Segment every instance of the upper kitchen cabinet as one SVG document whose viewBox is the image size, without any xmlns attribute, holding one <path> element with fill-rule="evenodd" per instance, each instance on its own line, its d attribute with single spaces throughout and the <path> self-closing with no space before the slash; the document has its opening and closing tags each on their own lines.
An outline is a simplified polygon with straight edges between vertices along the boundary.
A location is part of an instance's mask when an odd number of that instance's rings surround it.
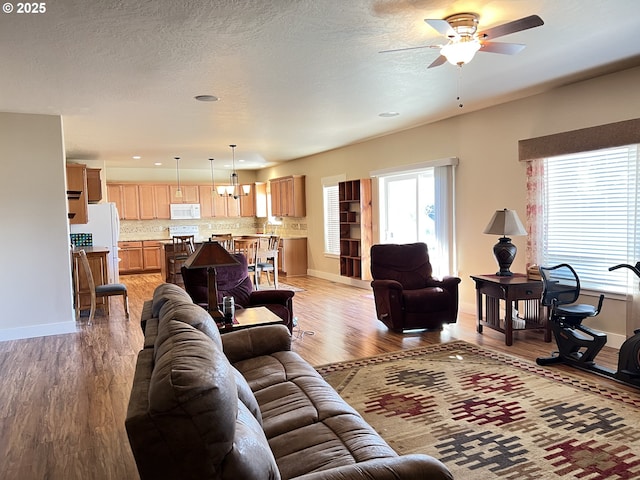
<svg viewBox="0 0 640 480">
<path fill-rule="evenodd" d="M 295 217 L 302 217 L 306 216 L 305 183 L 305 175 L 292 175 L 292 176 L 270 179 L 271 205 L 272 215 L 278 217 L 282 216 Z"/>
<path fill-rule="evenodd" d="M 140 219 L 144 220 L 153 219 L 170 219 L 170 190 L 168 185 L 159 185 L 141 184 L 138 187 L 139 201 L 139 207 Z"/>
<path fill-rule="evenodd" d="M 201 210 L 201 218 L 215 218 L 235 217 L 239 216 L 239 200 L 227 195 L 220 195 L 212 189 L 211 185 L 201 185 L 199 188 L 199 195 Z"/>
<path fill-rule="evenodd" d="M 86 168 L 87 184 L 87 193 L 88 203 L 99 203 L 102 199 L 101 169 L 93 168 Z"/>
<path fill-rule="evenodd" d="M 199 196 L 199 187 L 196 185 L 181 185 L 180 190 L 182 194 L 182 197 L 177 196 L 178 188 L 172 185 L 170 188 L 170 203 L 178 203 L 195 204 L 200 203 Z"/>
<path fill-rule="evenodd" d="M 86 165 L 82 164 L 66 164 L 67 187 L 68 211 L 69 224 L 84 224 L 88 223 L 88 210 Z"/>
<path fill-rule="evenodd" d="M 267 217 L 267 206 L 266 183 L 259 182 L 250 185 L 251 188 L 248 195 L 244 195 L 240 197 L 240 216 L 245 217 L 260 217 L 262 218 Z"/>
<path fill-rule="evenodd" d="M 139 197 L 138 184 L 123 184 L 109 183 L 107 187 L 108 202 L 115 202 L 121 220 L 140 220 Z"/>
</svg>

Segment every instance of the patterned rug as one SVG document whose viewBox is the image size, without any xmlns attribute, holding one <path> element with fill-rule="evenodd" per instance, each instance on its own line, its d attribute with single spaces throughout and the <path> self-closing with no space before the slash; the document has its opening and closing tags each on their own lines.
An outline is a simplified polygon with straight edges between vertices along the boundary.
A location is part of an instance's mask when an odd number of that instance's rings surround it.
<svg viewBox="0 0 640 480">
<path fill-rule="evenodd" d="M 640 479 L 640 393 L 598 387 L 598 377 L 593 375 L 593 381 L 581 379 L 556 370 L 461 342 L 452 342 L 352 361 L 316 367 L 321 374 L 382 436 L 399 453 L 426 453 L 440 459 L 449 467 L 456 479 L 586 479 L 591 480 Z"/>
</svg>

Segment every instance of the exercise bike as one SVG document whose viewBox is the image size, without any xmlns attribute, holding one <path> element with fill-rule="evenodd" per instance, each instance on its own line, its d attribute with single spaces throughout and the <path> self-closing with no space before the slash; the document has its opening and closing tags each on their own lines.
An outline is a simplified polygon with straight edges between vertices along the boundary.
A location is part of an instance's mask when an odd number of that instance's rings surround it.
<svg viewBox="0 0 640 480">
<path fill-rule="evenodd" d="M 640 329 L 635 330 L 634 334 L 623 343 L 619 351 L 618 366 L 616 371 L 595 363 L 595 358 L 607 341 L 606 334 L 581 324 L 584 319 L 598 315 L 602 306 L 604 295 L 600 295 L 597 306 L 576 303 L 580 293 L 580 281 L 575 271 L 569 264 L 561 264 L 550 268 L 539 267 L 543 283 L 542 304 L 550 308 L 550 323 L 558 348 L 550 357 L 537 358 L 536 363 L 542 366 L 562 363 L 606 376 L 633 387 L 640 388 Z M 609 271 L 621 268 L 630 268 L 640 279 L 640 261 L 634 266 L 623 264 L 610 267 Z"/>
</svg>

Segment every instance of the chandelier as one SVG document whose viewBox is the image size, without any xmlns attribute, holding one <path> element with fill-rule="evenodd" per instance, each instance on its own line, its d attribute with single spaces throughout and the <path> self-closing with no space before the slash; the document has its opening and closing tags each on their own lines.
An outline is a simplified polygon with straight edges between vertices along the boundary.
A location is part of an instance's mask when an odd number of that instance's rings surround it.
<svg viewBox="0 0 640 480">
<path fill-rule="evenodd" d="M 232 149 L 232 171 L 230 175 L 230 185 L 226 186 L 219 186 L 217 191 L 219 195 L 223 196 L 225 195 L 237 199 L 241 196 L 247 196 L 250 192 L 250 185 L 239 185 L 239 178 L 237 172 L 235 168 L 235 149 L 237 145 L 233 144 L 229 145 Z"/>
</svg>

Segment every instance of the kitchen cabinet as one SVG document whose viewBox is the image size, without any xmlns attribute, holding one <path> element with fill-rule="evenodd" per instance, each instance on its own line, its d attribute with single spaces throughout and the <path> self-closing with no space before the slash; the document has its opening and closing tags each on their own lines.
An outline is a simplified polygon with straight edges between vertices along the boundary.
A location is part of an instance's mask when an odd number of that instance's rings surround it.
<svg viewBox="0 0 640 480">
<path fill-rule="evenodd" d="M 294 175 L 269 180 L 270 190 L 272 215 L 279 217 L 283 216 L 294 217 L 302 217 L 306 216 L 305 179 L 305 175 Z"/>
<path fill-rule="evenodd" d="M 286 276 L 298 276 L 307 274 L 307 239 L 304 237 L 298 237 L 286 238 L 280 238 L 280 245 L 278 255 L 278 266 L 280 273 Z"/>
<path fill-rule="evenodd" d="M 111 183 L 107 185 L 108 202 L 115 202 L 121 220 L 140 220 L 138 184 L 123 184 Z"/>
<path fill-rule="evenodd" d="M 181 185 L 180 189 L 182 193 L 182 197 L 177 197 L 177 185 L 170 185 L 170 203 L 179 203 L 196 204 L 200 202 L 199 197 L 199 187 L 196 185 Z"/>
<path fill-rule="evenodd" d="M 119 264 L 119 273 L 124 274 L 131 273 L 152 272 L 161 271 L 162 261 L 163 242 L 158 240 L 145 240 L 143 241 L 124 241 L 118 242 L 120 263 Z"/>
<path fill-rule="evenodd" d="M 251 189 L 248 195 L 244 195 L 240 197 L 240 217 L 254 217 L 267 218 L 267 204 L 266 183 L 258 182 L 250 185 Z"/>
<path fill-rule="evenodd" d="M 84 224 L 88 223 L 88 209 L 87 186 L 86 165 L 82 164 L 66 164 L 66 191 L 68 203 L 68 218 L 70 224 Z"/>
<path fill-rule="evenodd" d="M 88 203 L 99 203 L 102 199 L 101 169 L 88 168 L 86 169 L 87 183 L 87 195 Z"/>
<path fill-rule="evenodd" d="M 220 196 L 216 191 L 213 191 L 211 185 L 201 185 L 199 188 L 199 194 L 202 218 L 215 218 L 238 217 L 240 213 L 239 199 L 235 199 L 227 195 Z"/>
<path fill-rule="evenodd" d="M 140 220 L 157 219 L 170 219 L 170 190 L 168 185 L 138 184 L 139 204 Z"/>
<path fill-rule="evenodd" d="M 339 209 L 340 275 L 365 280 L 371 280 L 370 267 L 370 251 L 372 243 L 372 212 L 371 179 L 360 179 L 339 183 Z"/>
<path fill-rule="evenodd" d="M 163 244 L 161 241 L 148 241 L 146 240 L 142 242 L 143 258 L 143 270 L 146 272 L 161 271 Z"/>
<path fill-rule="evenodd" d="M 142 241 L 124 241 L 122 242 L 118 242 L 120 263 L 119 264 L 119 273 L 122 274 L 137 272 L 141 272 L 144 268 L 143 250 Z"/>
</svg>

